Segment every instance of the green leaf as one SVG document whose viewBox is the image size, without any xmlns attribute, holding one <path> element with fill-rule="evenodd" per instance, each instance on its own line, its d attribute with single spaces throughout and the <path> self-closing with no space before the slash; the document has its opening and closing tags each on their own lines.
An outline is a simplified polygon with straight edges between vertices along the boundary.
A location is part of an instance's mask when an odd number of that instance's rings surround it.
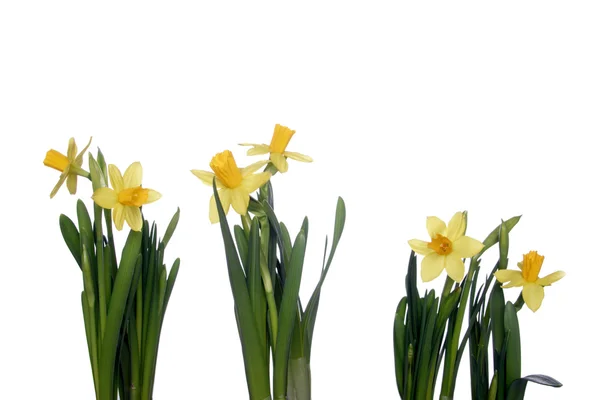
<svg viewBox="0 0 600 400">
<path fill-rule="evenodd" d="M 91 153 L 88 153 L 89 157 L 89 165 L 91 178 L 92 182 L 92 186 L 94 191 L 100 188 L 108 186 L 103 172 L 101 167 L 98 163 L 94 158 Z"/>
<path fill-rule="evenodd" d="M 279 314 L 279 323 L 277 339 L 274 357 L 273 388 L 274 400 L 286 399 L 287 377 L 290 346 L 297 310 L 297 302 L 301 279 L 306 247 L 306 238 L 304 230 L 301 229 L 295 240 L 287 272 L 287 276 L 283 292 Z M 306 217 L 303 224 L 307 223 Z"/>
<path fill-rule="evenodd" d="M 495 244 L 499 242 L 501 223 L 489 234 L 483 242 L 484 248 L 475 256 L 472 258 L 476 259 L 480 258 L 484 252 Z M 507 233 L 511 231 L 514 226 L 519 222 L 521 216 L 516 216 L 511 218 L 504 222 L 507 230 Z"/>
<path fill-rule="evenodd" d="M 519 326 L 517 312 L 514 306 L 511 302 L 507 302 L 505 308 L 504 321 L 507 338 L 506 351 L 506 381 L 507 389 L 513 382 L 521 377 L 521 351 Z"/>
<path fill-rule="evenodd" d="M 406 361 L 406 356 L 405 352 L 406 346 L 406 327 L 405 322 L 407 298 L 403 296 L 397 307 L 394 322 L 394 335 L 393 339 L 396 377 L 398 391 L 402 399 L 404 396 L 404 368 Z"/>
<path fill-rule="evenodd" d="M 247 281 L 249 296 L 253 314 L 256 320 L 256 325 L 262 352 L 266 352 L 266 304 L 265 291 L 263 287 L 260 269 L 260 257 L 261 253 L 259 231 L 259 221 L 256 217 L 252 219 L 250 233 L 250 237 L 248 245 L 248 256 Z"/>
<path fill-rule="evenodd" d="M 213 191 L 216 203 L 225 250 L 230 283 L 234 300 L 240 333 L 249 393 L 252 400 L 256 399 L 260 400 L 270 398 L 270 391 L 268 362 L 261 351 L 260 342 L 254 316 L 252 312 L 248 290 L 246 284 L 246 280 L 227 221 L 217 190 L 215 180 L 213 180 Z"/>
<path fill-rule="evenodd" d="M 101 398 L 106 399 L 112 398 L 113 388 L 114 371 L 117 354 L 117 349 L 119 336 L 124 319 L 124 314 L 135 270 L 140 267 L 141 261 L 140 247 L 141 245 L 141 232 L 130 231 L 129 235 L 123 250 L 122 255 L 113 289 L 108 312 L 105 332 L 101 347 L 100 368 L 100 390 Z"/>
<path fill-rule="evenodd" d="M 248 239 L 242 227 L 238 225 L 234 225 L 234 233 L 235 239 L 242 264 L 244 269 L 244 273 L 247 274 L 248 272 Z"/>
<path fill-rule="evenodd" d="M 332 262 L 344 229 L 346 216 L 346 210 L 344 201 L 340 196 L 338 199 L 336 209 L 333 238 L 332 245 L 327 262 L 323 264 L 320 278 L 306 307 L 303 326 L 304 332 L 304 341 L 307 361 L 310 365 L 312 342 L 320 298 L 321 290 L 326 277 Z M 325 247 L 325 253 L 327 250 L 327 241 Z"/>
<path fill-rule="evenodd" d="M 82 200 L 77 200 L 77 213 L 80 237 L 80 241 L 81 251 L 83 251 L 83 246 L 87 247 L 88 254 L 92 265 L 95 265 L 94 239 L 93 232 L 92 223 L 89 214 L 85 205 Z M 95 270 L 91 272 L 95 274 Z"/>
<path fill-rule="evenodd" d="M 82 267 L 81 250 L 80 236 L 76 226 L 70 218 L 63 214 L 61 214 L 59 218 L 59 224 L 62 235 L 65 242 L 68 248 L 75 259 L 80 268 Z"/>
<path fill-rule="evenodd" d="M 176 228 L 179 221 L 180 215 L 180 210 L 178 207 L 176 212 L 169 223 L 164 236 L 162 240 L 162 242 L 165 248 L 170 240 Z"/>
<path fill-rule="evenodd" d="M 503 220 L 500 227 L 499 244 L 499 264 L 498 269 L 501 270 L 506 269 L 508 264 L 508 258 L 509 238 L 508 234 L 509 230 L 505 222 Z"/>
</svg>

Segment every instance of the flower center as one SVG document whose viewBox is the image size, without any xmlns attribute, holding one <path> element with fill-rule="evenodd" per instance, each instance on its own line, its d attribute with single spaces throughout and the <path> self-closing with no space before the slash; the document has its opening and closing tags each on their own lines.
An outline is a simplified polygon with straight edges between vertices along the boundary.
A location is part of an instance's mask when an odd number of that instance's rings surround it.
<svg viewBox="0 0 600 400">
<path fill-rule="evenodd" d="M 129 188 L 122 190 L 118 195 L 118 200 L 122 205 L 139 207 L 147 202 L 149 189 L 143 189 L 140 185 L 139 187 Z"/>
<path fill-rule="evenodd" d="M 287 127 L 277 124 L 275 128 L 270 146 L 270 151 L 277 153 L 283 153 L 285 150 L 288 144 L 295 132 Z"/>
<path fill-rule="evenodd" d="M 452 243 L 447 237 L 437 234 L 436 238 L 431 240 L 431 242 L 427 244 L 427 247 L 433 250 L 440 255 L 446 255 L 452 253 Z"/>
<path fill-rule="evenodd" d="M 540 270 L 544 260 L 544 256 L 538 255 L 537 251 L 531 251 L 527 254 L 523 255 L 522 270 L 522 274 L 524 278 L 527 282 L 535 282 L 538 278 Z"/>
<path fill-rule="evenodd" d="M 242 181 L 242 176 L 240 171 L 231 152 L 228 150 L 217 154 L 212 159 L 210 165 L 216 176 L 223 184 L 225 186 L 232 189 L 238 187 Z"/>
<path fill-rule="evenodd" d="M 49 150 L 47 153 L 43 163 L 47 166 L 62 172 L 69 166 L 70 162 L 66 156 L 55 150 Z"/>
</svg>

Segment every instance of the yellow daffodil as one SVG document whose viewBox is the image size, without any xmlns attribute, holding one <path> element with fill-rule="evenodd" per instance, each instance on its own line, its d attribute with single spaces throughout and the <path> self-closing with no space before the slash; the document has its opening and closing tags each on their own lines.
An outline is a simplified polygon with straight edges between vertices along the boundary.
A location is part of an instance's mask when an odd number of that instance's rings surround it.
<svg viewBox="0 0 600 400">
<path fill-rule="evenodd" d="M 93 201 L 104 209 L 113 209 L 113 218 L 116 229 L 121 231 L 125 220 L 133 231 L 141 231 L 143 223 L 140 207 L 145 204 L 149 204 L 161 198 L 161 194 L 154 190 L 141 187 L 143 171 L 140 162 L 134 162 L 126 169 L 124 176 L 115 165 L 109 164 L 108 169 L 112 189 L 106 187 L 97 189 L 92 196 Z"/>
<path fill-rule="evenodd" d="M 439 276 L 444 269 L 450 277 L 457 282 L 461 282 L 464 276 L 465 268 L 462 258 L 468 258 L 473 256 L 479 252 L 483 247 L 482 243 L 470 237 L 465 236 L 466 224 L 466 219 L 464 213 L 456 212 L 447 225 L 443 221 L 436 217 L 427 217 L 426 227 L 431 238 L 430 242 L 414 239 L 408 242 L 411 248 L 418 254 L 425 256 L 421 264 L 421 276 L 423 281 L 427 282 L 432 280 Z"/>
<path fill-rule="evenodd" d="M 254 192 L 268 181 L 272 175 L 268 172 L 254 173 L 269 161 L 261 161 L 250 165 L 244 168 L 238 168 L 232 153 L 228 150 L 215 155 L 210 162 L 210 166 L 214 173 L 200 170 L 191 170 L 191 172 L 201 180 L 205 184 L 212 186 L 214 177 L 216 177 L 216 185 L 218 189 L 218 195 L 226 215 L 231 205 L 238 214 L 246 215 L 250 199 L 250 193 Z M 211 223 L 215 223 L 219 222 L 219 218 L 216 206 L 216 202 L 213 194 L 210 199 L 209 208 L 209 216 Z"/>
<path fill-rule="evenodd" d="M 295 152 L 286 151 L 287 146 L 295 132 L 287 127 L 282 125 L 276 124 L 270 145 L 245 143 L 239 144 L 242 146 L 251 146 L 253 147 L 246 152 L 250 156 L 255 155 L 270 154 L 270 160 L 280 173 L 285 173 L 288 169 L 288 164 L 286 158 L 290 158 L 297 161 L 306 162 L 311 162 L 313 161 L 311 157 Z"/>
<path fill-rule="evenodd" d="M 534 312 L 538 310 L 544 297 L 544 287 L 548 286 L 564 277 L 566 274 L 562 271 L 557 271 L 542 278 L 538 277 L 544 260 L 544 256 L 539 255 L 535 250 L 523 255 L 523 261 L 517 264 L 521 271 L 511 270 L 500 270 L 495 272 L 496 279 L 501 283 L 506 283 L 502 288 L 523 287 L 522 292 L 523 299 L 526 305 Z"/>
<path fill-rule="evenodd" d="M 48 151 L 43 162 L 46 166 L 57 170 L 61 172 L 58 182 L 53 189 L 50 195 L 52 199 L 66 180 L 68 189 L 71 194 L 75 194 L 77 187 L 77 175 L 88 177 L 89 173 L 81 168 L 84 154 L 90 146 L 92 138 L 91 137 L 86 147 L 77 155 L 77 147 L 74 138 L 70 138 L 66 156 L 59 152 L 53 149 Z"/>
</svg>

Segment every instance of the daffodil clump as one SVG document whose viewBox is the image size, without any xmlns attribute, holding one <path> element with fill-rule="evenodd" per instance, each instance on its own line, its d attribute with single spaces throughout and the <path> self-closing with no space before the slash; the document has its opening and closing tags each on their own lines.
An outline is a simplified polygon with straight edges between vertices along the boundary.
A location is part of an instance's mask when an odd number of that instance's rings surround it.
<svg viewBox="0 0 600 400">
<path fill-rule="evenodd" d="M 83 159 L 91 141 L 78 155 L 75 140 L 71 137 L 66 156 L 54 150 L 48 151 L 43 164 L 62 173 L 50 196 L 54 197 L 65 180 L 69 191 L 73 196 L 77 191 L 77 180 L 79 176 L 91 181 L 90 197 L 93 201 L 92 215 L 81 198 L 77 202 L 76 222 L 64 214 L 59 217 L 59 224 L 64 241 L 82 273 L 83 287 L 81 302 L 96 400 L 117 400 L 117 393 L 120 399 L 152 400 L 158 349 L 158 343 L 167 305 L 179 270 L 179 259 L 175 260 L 169 273 L 163 263 L 164 251 L 178 223 L 179 209 L 175 214 L 162 239 L 159 239 L 156 225 L 143 219 L 141 207 L 162 197 L 157 191 L 142 187 L 143 168 L 139 162 L 131 163 L 123 176 L 115 165 L 107 165 L 99 149 L 96 159 L 88 153 L 89 171 L 83 169 Z M 125 221 L 131 229 L 119 257 L 113 235 L 113 222 L 118 231 L 122 231 Z M 109 178 L 112 188 L 107 186 Z"/>
<path fill-rule="evenodd" d="M 426 241 L 415 239 L 407 241 L 412 250 L 406 278 L 406 295 L 398 304 L 394 324 L 394 348 L 397 386 L 401 399 L 433 399 L 437 378 L 441 375 L 440 399 L 453 399 L 460 362 L 466 349 L 469 354 L 472 399 L 500 400 L 523 398 L 528 381 L 558 388 L 561 384 L 553 378 L 543 375 L 521 376 L 520 334 L 517 313 L 525 303 L 534 313 L 540 308 L 544 295 L 544 288 L 564 277 L 565 273 L 560 270 L 544 277 L 538 277 L 544 258 L 535 251 L 523 255 L 523 261 L 518 263 L 519 270 L 508 270 L 508 235 L 521 218 L 515 217 L 503 222 L 487 236 L 483 242 L 465 235 L 467 226 L 466 212 L 456 212 L 447 224 L 437 217 L 427 217 L 426 226 L 430 239 Z M 421 298 L 417 283 L 417 254 L 423 256 L 420 265 L 421 280 L 426 283 L 435 279 L 445 271 L 447 276 L 441 295 L 436 297 L 435 290 L 427 290 Z M 498 261 L 479 286 L 481 255 L 497 243 L 499 251 Z M 522 286 L 522 292 L 515 302 L 505 301 L 503 289 Z M 493 363 L 488 358 L 488 345 L 493 347 Z M 464 259 L 471 259 L 466 274 Z M 463 328 L 463 321 L 467 321 L 466 332 Z"/>
<path fill-rule="evenodd" d="M 312 162 L 311 157 L 287 151 L 287 146 L 295 131 L 277 124 L 270 144 L 241 144 L 252 147 L 246 155 L 269 155 L 267 159 L 240 168 L 231 151 L 226 150 L 216 154 L 209 163 L 211 171 L 195 170 L 190 171 L 205 184 L 212 186 L 213 192 L 209 202 L 209 219 L 211 223 L 219 223 L 224 242 L 227 265 L 235 306 L 235 315 L 242 348 L 250 400 L 309 400 L 311 396 L 310 358 L 313 333 L 322 287 L 343 231 L 345 220 L 345 205 L 342 199 L 338 198 L 332 244 L 329 255 L 324 261 L 319 282 L 305 307 L 300 302 L 299 291 L 308 234 L 308 218 L 304 218 L 301 228 L 293 241 L 286 226 L 274 212 L 272 178 L 276 173 L 288 171 L 287 158 L 304 162 Z M 242 217 L 240 224 L 234 226 L 232 235 L 226 217 L 231 207 Z"/>
</svg>

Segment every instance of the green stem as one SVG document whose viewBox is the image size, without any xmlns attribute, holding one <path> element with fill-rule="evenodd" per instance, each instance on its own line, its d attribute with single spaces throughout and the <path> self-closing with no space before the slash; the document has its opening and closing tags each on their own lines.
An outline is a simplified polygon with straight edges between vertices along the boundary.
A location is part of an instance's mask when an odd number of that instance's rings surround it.
<svg viewBox="0 0 600 400">
<path fill-rule="evenodd" d="M 521 293 L 518 298 L 514 304 L 514 306 L 517 312 L 520 311 L 520 310 L 524 304 L 524 300 L 522 294 L 523 293 Z"/>
<path fill-rule="evenodd" d="M 94 218 L 96 238 L 96 254 L 98 281 L 97 279 L 98 287 L 98 295 L 100 328 L 99 337 L 100 346 L 102 345 L 102 341 L 105 330 L 107 310 L 107 302 L 106 279 L 105 274 L 104 251 L 102 225 L 102 208 L 94 203 Z"/>
</svg>

